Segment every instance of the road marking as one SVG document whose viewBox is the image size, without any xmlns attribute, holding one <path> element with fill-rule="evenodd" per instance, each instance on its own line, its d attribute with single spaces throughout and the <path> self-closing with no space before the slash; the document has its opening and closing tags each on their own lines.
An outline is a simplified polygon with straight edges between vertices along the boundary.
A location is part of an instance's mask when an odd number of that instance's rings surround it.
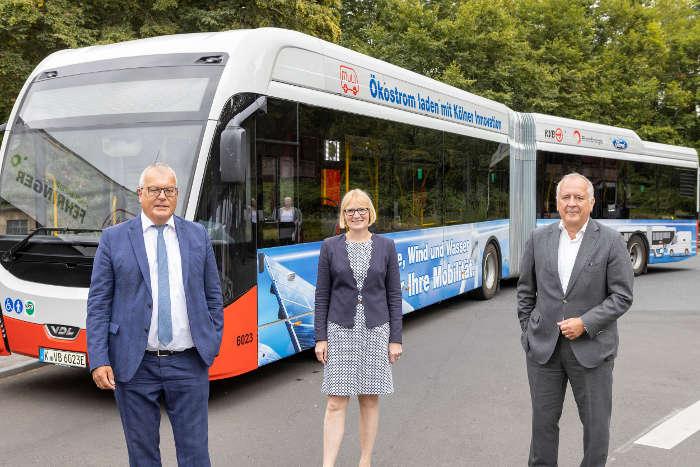
<svg viewBox="0 0 700 467">
<path fill-rule="evenodd" d="M 682 410 L 635 441 L 635 444 L 643 445 L 665 449 L 672 449 L 684 440 L 700 430 L 700 400 L 694 404 Z"/>
<path fill-rule="evenodd" d="M 645 428 L 626 442 L 616 449 L 615 449 L 614 453 L 623 454 L 627 452 L 634 447 L 635 441 L 641 437 L 677 414 L 681 410 L 676 409 L 664 417 L 656 421 Z M 615 457 L 611 457 L 607 460 L 610 462 L 614 461 Z"/>
</svg>

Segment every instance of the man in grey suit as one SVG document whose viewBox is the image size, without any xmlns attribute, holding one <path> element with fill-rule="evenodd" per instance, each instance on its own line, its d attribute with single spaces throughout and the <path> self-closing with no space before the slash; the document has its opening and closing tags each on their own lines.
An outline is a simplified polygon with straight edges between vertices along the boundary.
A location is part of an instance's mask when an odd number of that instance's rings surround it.
<svg viewBox="0 0 700 467">
<path fill-rule="evenodd" d="M 561 416 L 567 381 L 571 384 L 584 432 L 584 451 L 581 467 L 604 466 L 607 459 L 612 398 L 612 370 L 618 346 L 617 319 L 628 310 L 632 303 L 633 272 L 628 254 L 620 233 L 591 219 L 590 214 L 595 201 L 592 183 L 580 174 L 572 173 L 563 177 L 557 186 L 557 207 L 562 221 L 535 230 L 525 244 L 517 290 L 518 302 L 518 316 L 522 330 L 521 342 L 525 351 L 532 406 L 532 434 L 529 459 L 529 466 L 557 466 L 559 431 L 558 423 Z"/>
</svg>

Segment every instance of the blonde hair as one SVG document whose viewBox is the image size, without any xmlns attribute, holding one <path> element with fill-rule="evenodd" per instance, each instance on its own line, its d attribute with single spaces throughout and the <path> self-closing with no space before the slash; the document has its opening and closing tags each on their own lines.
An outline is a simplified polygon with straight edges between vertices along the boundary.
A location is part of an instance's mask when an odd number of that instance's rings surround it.
<svg viewBox="0 0 700 467">
<path fill-rule="evenodd" d="M 354 189 L 347 192 L 344 196 L 341 202 L 339 216 L 339 225 L 341 229 L 346 229 L 347 225 L 345 221 L 345 210 L 352 200 L 356 200 L 362 203 L 366 203 L 369 210 L 369 221 L 368 226 L 373 225 L 376 220 L 376 212 L 371 199 L 365 191 L 358 189 Z"/>
</svg>

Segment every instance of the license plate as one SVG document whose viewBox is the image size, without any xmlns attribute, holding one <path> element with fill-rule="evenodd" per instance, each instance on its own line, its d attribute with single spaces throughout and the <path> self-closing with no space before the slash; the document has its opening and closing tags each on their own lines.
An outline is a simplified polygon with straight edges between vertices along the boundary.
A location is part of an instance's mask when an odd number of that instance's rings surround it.
<svg viewBox="0 0 700 467">
<path fill-rule="evenodd" d="M 86 367 L 86 355 L 82 353 L 51 349 L 39 348 L 39 361 L 58 365 L 78 367 Z"/>
</svg>

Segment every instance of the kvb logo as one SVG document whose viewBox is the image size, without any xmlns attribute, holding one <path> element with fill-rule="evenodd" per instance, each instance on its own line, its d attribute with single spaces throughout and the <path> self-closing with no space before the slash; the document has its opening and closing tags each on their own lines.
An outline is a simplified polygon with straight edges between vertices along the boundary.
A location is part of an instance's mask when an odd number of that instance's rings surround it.
<svg viewBox="0 0 700 467">
<path fill-rule="evenodd" d="M 340 87 L 344 94 L 352 93 L 353 97 L 357 95 L 359 91 L 359 82 L 357 74 L 353 68 L 345 65 L 340 65 L 339 69 L 340 79 Z"/>
<path fill-rule="evenodd" d="M 552 139 L 553 139 L 560 143 L 562 142 L 564 134 L 563 130 L 561 128 L 557 128 L 555 129 L 545 129 L 544 132 L 545 138 Z"/>
</svg>

